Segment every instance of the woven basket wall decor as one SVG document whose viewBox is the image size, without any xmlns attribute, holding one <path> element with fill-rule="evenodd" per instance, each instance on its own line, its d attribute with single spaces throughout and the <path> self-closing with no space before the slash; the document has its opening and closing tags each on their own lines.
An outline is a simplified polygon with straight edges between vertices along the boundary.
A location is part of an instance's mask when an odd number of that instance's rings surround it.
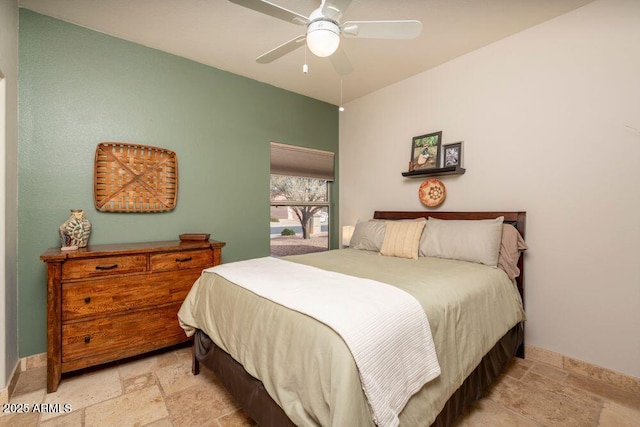
<svg viewBox="0 0 640 427">
<path fill-rule="evenodd" d="M 94 200 L 96 209 L 105 212 L 126 212 L 139 213 L 171 211 L 175 208 L 178 189 L 178 175 L 177 158 L 175 152 L 165 149 L 151 146 L 114 142 L 104 142 L 97 145 L 95 154 L 94 175 Z"/>
</svg>

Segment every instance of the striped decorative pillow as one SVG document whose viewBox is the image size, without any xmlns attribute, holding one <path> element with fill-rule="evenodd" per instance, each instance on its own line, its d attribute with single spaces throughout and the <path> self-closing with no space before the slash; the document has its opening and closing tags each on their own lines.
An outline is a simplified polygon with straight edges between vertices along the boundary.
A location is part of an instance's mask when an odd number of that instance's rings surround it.
<svg viewBox="0 0 640 427">
<path fill-rule="evenodd" d="M 379 254 L 386 256 L 391 256 L 404 258 L 417 259 L 420 239 L 426 220 L 412 221 L 387 221 L 384 239 Z"/>
</svg>

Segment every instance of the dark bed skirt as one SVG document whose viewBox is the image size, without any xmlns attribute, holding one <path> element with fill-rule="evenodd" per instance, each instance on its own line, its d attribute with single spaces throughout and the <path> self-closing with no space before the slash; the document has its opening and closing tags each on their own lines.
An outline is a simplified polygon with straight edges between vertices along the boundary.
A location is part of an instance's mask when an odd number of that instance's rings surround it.
<svg viewBox="0 0 640 427">
<path fill-rule="evenodd" d="M 269 395 L 261 382 L 247 373 L 242 366 L 229 355 L 212 342 L 210 338 L 203 332 L 199 330 L 195 333 L 193 350 L 194 354 L 193 371 L 196 375 L 199 371 L 200 362 L 214 373 L 246 413 L 262 427 L 278 427 L 295 426 L 283 411 Z M 450 426 L 458 416 L 462 414 L 472 402 L 482 397 L 483 393 L 493 381 L 503 370 L 506 364 L 517 354 L 522 356 L 523 352 L 521 347 L 524 341 L 524 325 L 520 323 L 512 328 L 483 358 L 480 363 L 448 401 L 432 425 L 438 427 Z"/>
<path fill-rule="evenodd" d="M 480 363 L 465 380 L 452 396 L 448 400 L 432 425 L 436 427 L 443 427 L 452 425 L 456 418 L 462 414 L 469 405 L 481 398 L 486 390 L 491 384 L 503 371 L 507 363 L 516 355 L 523 357 L 524 353 L 523 345 L 524 341 L 524 323 L 519 323 L 506 333 L 502 338 L 482 359 Z"/>
</svg>

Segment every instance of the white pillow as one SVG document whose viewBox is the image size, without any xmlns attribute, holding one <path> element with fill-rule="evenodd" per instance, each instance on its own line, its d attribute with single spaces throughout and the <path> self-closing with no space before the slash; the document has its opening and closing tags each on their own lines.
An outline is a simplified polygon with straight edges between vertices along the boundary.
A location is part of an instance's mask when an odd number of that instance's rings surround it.
<svg viewBox="0 0 640 427">
<path fill-rule="evenodd" d="M 441 220 L 430 217 L 426 224 L 420 246 L 420 255 L 427 256 L 460 260 L 484 264 L 493 267 L 497 267 L 501 241 L 504 216 L 495 219 L 485 220 Z"/>
<path fill-rule="evenodd" d="M 350 242 L 349 247 L 355 249 L 375 251 L 380 251 L 385 235 L 385 222 L 377 220 L 370 220 L 368 221 L 359 221 L 356 225 Z"/>
</svg>

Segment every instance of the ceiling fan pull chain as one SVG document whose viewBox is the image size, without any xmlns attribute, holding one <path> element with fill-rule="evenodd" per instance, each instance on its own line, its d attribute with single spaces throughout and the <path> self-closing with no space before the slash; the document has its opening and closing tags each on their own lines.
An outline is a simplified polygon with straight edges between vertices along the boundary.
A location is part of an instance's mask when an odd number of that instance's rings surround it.
<svg viewBox="0 0 640 427">
<path fill-rule="evenodd" d="M 303 67 L 302 69 L 304 74 L 307 74 L 309 70 L 309 68 L 307 62 L 307 47 L 305 44 L 304 51 L 304 62 Z"/>
</svg>

